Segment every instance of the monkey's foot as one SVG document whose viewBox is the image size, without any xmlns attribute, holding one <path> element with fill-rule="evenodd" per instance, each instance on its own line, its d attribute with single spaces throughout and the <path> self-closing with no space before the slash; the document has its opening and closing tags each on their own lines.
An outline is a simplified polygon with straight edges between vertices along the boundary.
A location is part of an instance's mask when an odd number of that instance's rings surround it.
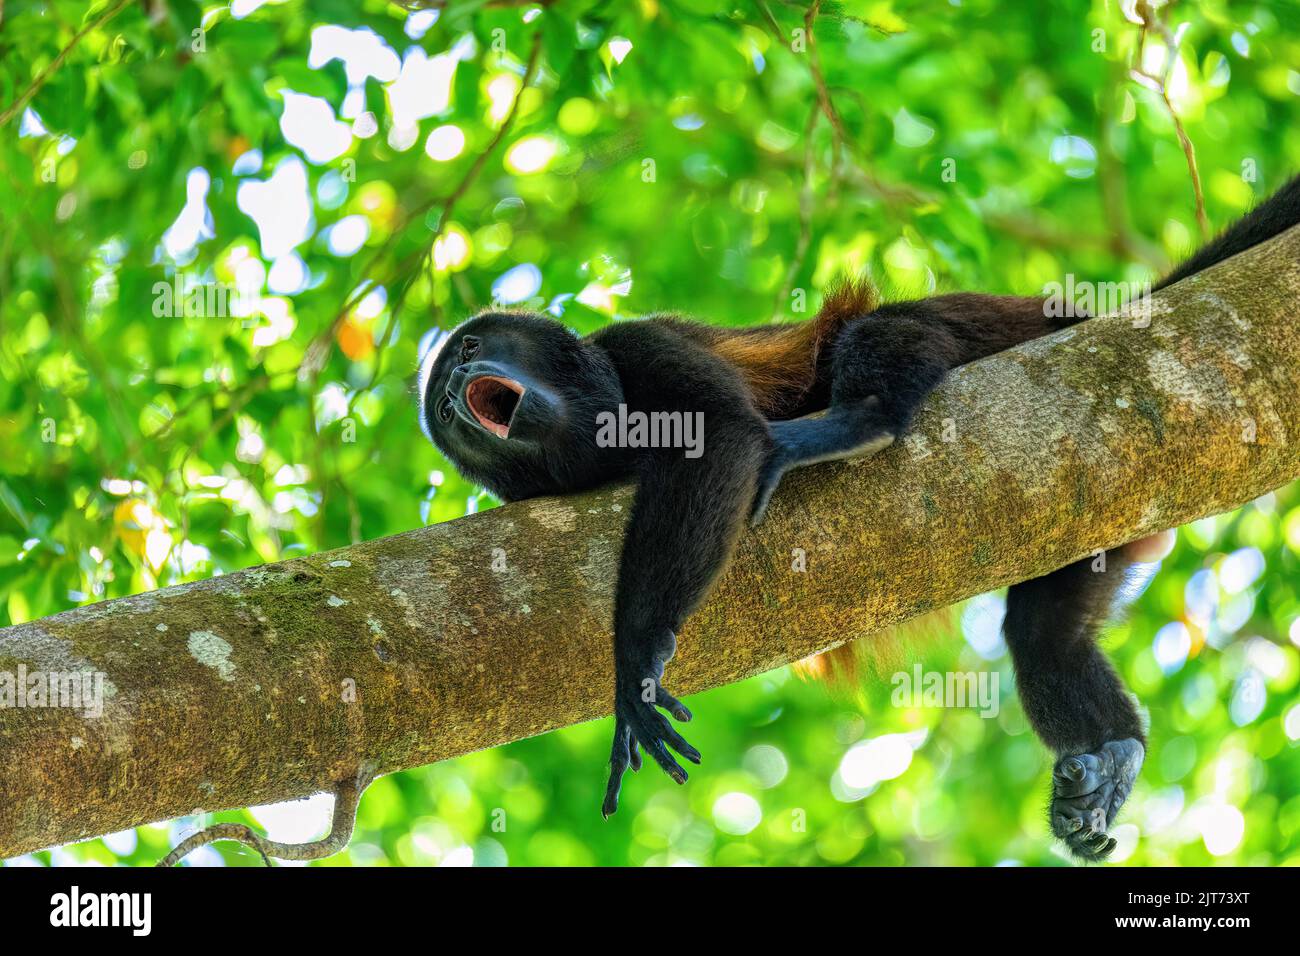
<svg viewBox="0 0 1300 956">
<path fill-rule="evenodd" d="M 1134 738 L 1106 742 L 1098 752 L 1062 757 L 1056 764 L 1053 774 L 1053 797 L 1050 808 L 1052 832 L 1066 843 L 1074 856 L 1089 861 L 1102 861 L 1115 849 L 1116 841 L 1107 832 L 1131 790 L 1144 759 L 1144 746 Z"/>
<path fill-rule="evenodd" d="M 788 461 L 778 453 L 770 459 L 759 476 L 756 494 L 751 508 L 750 521 L 751 527 L 757 527 L 762 521 L 773 494 L 779 486 L 786 471 L 791 467 Z"/>
<path fill-rule="evenodd" d="M 879 399 L 874 396 L 849 404 L 832 406 L 826 413 L 788 421 L 775 422 L 770 425 L 775 447 L 760 473 L 749 523 L 754 527 L 761 523 L 771 498 L 787 471 L 821 462 L 870 456 L 891 445 L 896 437 L 882 416 Z"/>
<path fill-rule="evenodd" d="M 638 744 L 680 785 L 688 780 L 688 773 L 678 764 L 669 751 L 669 746 L 686 759 L 696 764 L 701 762 L 701 754 L 678 733 L 656 707 L 666 709 L 677 721 L 688 722 L 693 716 L 686 706 L 662 688 L 659 680 L 647 677 L 641 684 L 618 682 L 615 699 L 615 727 L 606 794 L 602 806 L 602 814 L 606 819 L 617 810 L 622 778 L 629 765 L 634 772 L 640 769 L 641 763 Z"/>
</svg>

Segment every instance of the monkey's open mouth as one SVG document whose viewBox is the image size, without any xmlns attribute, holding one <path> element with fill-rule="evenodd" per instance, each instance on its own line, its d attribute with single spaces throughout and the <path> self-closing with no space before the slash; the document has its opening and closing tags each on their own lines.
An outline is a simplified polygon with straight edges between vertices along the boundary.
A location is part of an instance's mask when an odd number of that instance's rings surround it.
<svg viewBox="0 0 1300 956">
<path fill-rule="evenodd" d="M 501 438 L 508 438 L 512 418 L 525 391 L 524 386 L 508 378 L 486 375 L 472 380 L 466 388 L 465 401 L 475 418 L 485 429 Z"/>
</svg>

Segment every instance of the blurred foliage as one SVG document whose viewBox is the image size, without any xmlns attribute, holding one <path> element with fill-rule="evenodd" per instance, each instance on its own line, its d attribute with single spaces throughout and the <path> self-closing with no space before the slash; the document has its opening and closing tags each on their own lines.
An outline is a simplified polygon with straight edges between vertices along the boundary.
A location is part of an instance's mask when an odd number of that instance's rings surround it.
<svg viewBox="0 0 1300 956">
<path fill-rule="evenodd" d="M 865 271 L 895 295 L 939 288 L 1030 293 L 1071 271 L 1080 279 L 1144 279 L 1194 246 L 1198 234 L 1188 167 L 1163 99 L 1128 76 L 1139 32 L 1117 3 L 869 0 L 824 5 L 809 46 L 803 7 L 782 2 L 462 3 L 419 13 L 377 0 L 209 3 L 135 2 L 86 34 L 0 134 L 0 623 L 21 622 L 76 606 L 447 520 L 492 503 L 457 477 L 418 432 L 412 390 L 421 338 L 494 300 L 551 308 L 578 331 L 665 307 L 736 326 L 810 310 L 838 272 Z M 998 671 L 1001 714 L 890 706 L 888 683 L 845 701 L 783 670 L 695 697 L 692 737 L 708 761 L 684 789 L 650 769 L 627 783 L 619 815 L 600 821 L 608 720 L 382 779 L 366 794 L 352 848 L 325 864 L 923 864 L 1062 863 L 1044 824 L 1050 758 L 1027 728 L 996 633 L 996 597 L 968 605 L 963 631 L 924 652 L 926 668 Z M 1119 669 L 1153 716 L 1149 760 L 1122 820 L 1118 858 L 1134 865 L 1300 862 L 1300 493 L 1293 487 L 1182 531 L 1176 552 L 1109 642 Z M 1293 3 L 1208 0 L 1163 11 L 1178 41 L 1168 93 L 1196 149 L 1210 223 L 1221 227 L 1282 181 L 1300 154 L 1300 7 Z M 0 105 L 12 104 L 107 3 L 8 0 L 0 33 Z M 25 862 L 153 863 L 194 817 L 28 857 Z M 246 315 L 165 307 L 157 286 L 182 276 L 209 288 L 237 282 L 262 294 Z M 327 825 L 328 799 L 219 816 L 254 821 L 280 839 L 308 839 Z M 196 853 L 194 862 L 254 865 L 250 852 L 225 845 Z M 502 131 L 537 36 L 537 76 Z M 818 70 L 842 130 L 819 114 Z"/>
</svg>

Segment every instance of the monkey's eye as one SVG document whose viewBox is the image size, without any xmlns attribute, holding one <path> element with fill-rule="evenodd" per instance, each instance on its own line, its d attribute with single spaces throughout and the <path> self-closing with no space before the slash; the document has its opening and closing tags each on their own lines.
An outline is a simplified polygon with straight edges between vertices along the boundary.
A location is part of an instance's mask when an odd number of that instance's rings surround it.
<svg viewBox="0 0 1300 956">
<path fill-rule="evenodd" d="M 470 360 L 479 352 L 481 343 L 477 337 L 471 336 L 465 336 L 463 340 L 460 352 L 460 361 L 465 362 Z"/>
<path fill-rule="evenodd" d="M 453 414 L 453 409 L 450 397 L 444 396 L 437 408 L 437 413 L 441 422 L 445 424 L 450 422 Z"/>
</svg>

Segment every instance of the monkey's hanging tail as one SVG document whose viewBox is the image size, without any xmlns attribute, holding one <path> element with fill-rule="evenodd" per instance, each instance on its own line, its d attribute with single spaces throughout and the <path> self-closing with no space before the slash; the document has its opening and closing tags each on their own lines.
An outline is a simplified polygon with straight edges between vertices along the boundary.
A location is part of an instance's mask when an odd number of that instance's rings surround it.
<svg viewBox="0 0 1300 956">
<path fill-rule="evenodd" d="M 837 692 L 860 688 L 865 684 L 884 680 L 888 673 L 906 668 L 917 659 L 921 648 L 933 641 L 944 639 L 957 632 L 962 603 L 931 611 L 905 622 L 845 643 L 829 650 L 804 658 L 794 664 L 795 673 L 806 679 L 824 681 Z"/>
</svg>

